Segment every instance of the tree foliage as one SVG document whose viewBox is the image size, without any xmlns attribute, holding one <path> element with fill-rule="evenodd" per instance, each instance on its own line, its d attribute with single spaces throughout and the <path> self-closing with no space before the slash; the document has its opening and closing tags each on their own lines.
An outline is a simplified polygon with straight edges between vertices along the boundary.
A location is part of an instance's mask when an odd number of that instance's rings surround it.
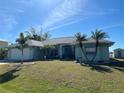
<svg viewBox="0 0 124 93">
<path fill-rule="evenodd" d="M 16 39 L 17 45 L 18 43 L 17 47 L 21 50 L 22 54 L 21 62 L 23 65 L 23 50 L 26 45 L 26 43 L 27 39 L 25 37 L 23 33 L 20 33 L 20 34 L 19 38 Z"/>
<path fill-rule="evenodd" d="M 84 56 L 86 60 L 87 62 L 88 60 L 88 58 L 86 54 L 86 50 L 83 44 L 84 41 L 87 41 L 87 36 L 85 34 L 81 34 L 79 31 L 77 34 L 76 32 L 75 38 L 76 36 L 76 40 L 78 43 Z"/>
<path fill-rule="evenodd" d="M 3 59 L 7 57 L 7 49 L 5 48 L 0 48 L 0 59 Z"/>
<path fill-rule="evenodd" d="M 29 27 L 31 28 L 27 31 L 26 32 L 26 38 L 32 40 L 43 41 L 50 38 L 52 36 L 48 33 L 50 32 L 45 32 L 41 31 L 43 30 L 39 31 L 35 28 L 33 27 Z"/>
<path fill-rule="evenodd" d="M 97 55 L 99 45 L 99 41 L 109 37 L 107 33 L 102 31 L 101 29 L 96 29 L 95 31 L 91 33 L 93 35 L 90 37 L 96 41 L 95 46 L 95 53 L 91 61 L 93 62 L 93 60 L 94 62 Z"/>
</svg>

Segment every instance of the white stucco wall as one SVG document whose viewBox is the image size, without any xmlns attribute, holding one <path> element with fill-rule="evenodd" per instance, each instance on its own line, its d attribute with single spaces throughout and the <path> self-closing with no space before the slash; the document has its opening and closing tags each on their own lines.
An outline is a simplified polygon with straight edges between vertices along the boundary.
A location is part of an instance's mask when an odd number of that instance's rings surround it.
<svg viewBox="0 0 124 93">
<path fill-rule="evenodd" d="M 98 48 L 98 52 L 97 55 L 95 59 L 97 61 L 108 61 L 109 59 L 109 47 L 107 46 L 101 46 Z M 75 58 L 78 59 L 82 58 L 82 60 L 86 61 L 86 59 L 83 54 L 80 47 L 77 45 L 75 47 Z M 95 54 L 87 54 L 87 56 L 89 60 L 90 61 L 91 61 L 94 55 Z"/>
<path fill-rule="evenodd" d="M 21 50 L 20 50 L 17 48 L 13 48 L 9 50 L 8 53 L 8 59 L 13 60 L 21 60 L 22 57 Z M 23 59 L 24 60 L 31 60 L 33 57 L 33 50 L 30 48 L 24 48 Z"/>
<path fill-rule="evenodd" d="M 0 41 L 0 48 L 3 48 L 8 46 L 8 42 L 6 42 Z"/>
<path fill-rule="evenodd" d="M 124 51 L 122 51 L 121 54 L 122 58 L 124 58 Z"/>
<path fill-rule="evenodd" d="M 62 58 L 62 49 L 63 45 L 59 45 L 59 57 Z"/>
<path fill-rule="evenodd" d="M 117 56 L 117 51 L 115 49 L 114 54 L 115 59 L 118 55 Z"/>
<path fill-rule="evenodd" d="M 75 58 L 76 60 L 82 58 L 84 60 L 86 60 L 82 52 L 80 47 L 79 46 L 75 46 Z"/>
<path fill-rule="evenodd" d="M 116 58 L 124 58 L 124 50 L 122 49 L 116 49 L 118 50 L 114 50 L 114 57 Z M 121 55 L 117 53 L 119 52 L 117 51 L 120 51 Z M 121 56 L 122 57 L 120 57 L 120 56 Z"/>
<path fill-rule="evenodd" d="M 109 59 L 109 47 L 107 46 L 102 46 L 98 49 L 100 49 L 99 52 L 100 60 L 103 60 L 108 61 Z"/>
</svg>

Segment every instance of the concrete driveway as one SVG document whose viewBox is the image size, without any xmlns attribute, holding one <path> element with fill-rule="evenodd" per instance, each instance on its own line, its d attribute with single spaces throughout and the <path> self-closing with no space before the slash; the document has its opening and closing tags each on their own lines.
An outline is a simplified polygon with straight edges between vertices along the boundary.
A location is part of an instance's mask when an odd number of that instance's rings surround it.
<svg viewBox="0 0 124 93">
<path fill-rule="evenodd" d="M 10 63 L 0 63 L 0 65 L 3 65 L 8 64 Z"/>
</svg>

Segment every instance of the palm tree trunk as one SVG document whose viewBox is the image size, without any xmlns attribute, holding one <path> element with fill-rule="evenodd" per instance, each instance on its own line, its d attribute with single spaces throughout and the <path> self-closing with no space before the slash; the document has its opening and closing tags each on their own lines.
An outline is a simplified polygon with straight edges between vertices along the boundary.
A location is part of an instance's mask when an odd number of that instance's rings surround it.
<svg viewBox="0 0 124 93">
<path fill-rule="evenodd" d="M 89 62 L 89 60 L 86 53 L 85 48 L 83 46 L 84 55 L 86 59 L 87 62 Z"/>
<path fill-rule="evenodd" d="M 21 64 L 23 64 L 23 45 L 21 49 L 22 51 L 22 53 Z"/>
<path fill-rule="evenodd" d="M 85 51 L 84 52 L 84 48 L 80 42 L 79 46 L 80 45 L 81 50 L 83 54 L 86 59 L 86 61 L 89 61 Z"/>
<path fill-rule="evenodd" d="M 94 62 L 97 55 L 98 50 L 99 42 L 100 41 L 96 40 L 95 51 L 95 53 L 91 61 L 92 62 Z"/>
</svg>

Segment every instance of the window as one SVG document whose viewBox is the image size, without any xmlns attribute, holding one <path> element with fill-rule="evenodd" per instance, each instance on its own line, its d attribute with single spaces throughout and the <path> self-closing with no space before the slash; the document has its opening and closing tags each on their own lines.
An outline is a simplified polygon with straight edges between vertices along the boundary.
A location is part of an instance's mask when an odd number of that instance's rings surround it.
<svg viewBox="0 0 124 93">
<path fill-rule="evenodd" d="M 95 48 L 86 48 L 86 54 L 94 54 L 95 52 Z"/>
</svg>

